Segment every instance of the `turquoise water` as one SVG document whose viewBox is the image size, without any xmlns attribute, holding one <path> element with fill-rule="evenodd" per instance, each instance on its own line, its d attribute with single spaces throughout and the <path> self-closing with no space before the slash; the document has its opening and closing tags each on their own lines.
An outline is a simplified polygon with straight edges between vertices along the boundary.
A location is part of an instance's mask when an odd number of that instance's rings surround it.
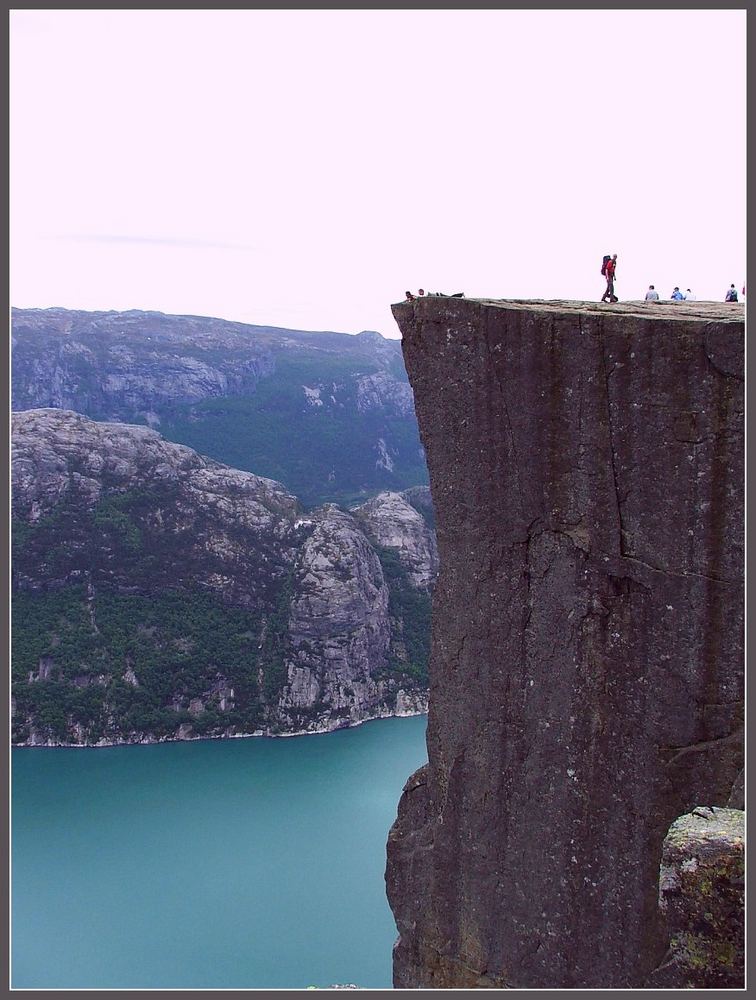
<svg viewBox="0 0 756 1000">
<path fill-rule="evenodd" d="M 367 988 L 391 986 L 391 948 L 397 932 L 384 894 L 385 843 L 404 781 L 426 758 L 424 717 L 382 720 L 330 734 L 282 739 L 247 739 L 91 749 L 17 749 L 12 752 L 12 985 L 16 988 L 294 988 L 352 982 Z"/>
</svg>

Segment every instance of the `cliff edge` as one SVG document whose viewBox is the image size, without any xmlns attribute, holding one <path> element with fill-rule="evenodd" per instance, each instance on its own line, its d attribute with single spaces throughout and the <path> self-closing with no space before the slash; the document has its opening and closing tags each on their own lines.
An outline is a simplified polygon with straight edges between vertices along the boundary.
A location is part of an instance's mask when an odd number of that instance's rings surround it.
<svg viewBox="0 0 756 1000">
<path fill-rule="evenodd" d="M 388 842 L 387 889 L 399 931 L 394 957 L 395 987 L 639 987 L 662 962 L 669 942 L 658 903 L 661 848 L 672 820 L 702 803 L 725 806 L 742 761 L 743 636 L 743 307 L 738 305 L 459 300 L 435 297 L 394 306 L 430 472 L 441 566 L 433 604 L 428 764 L 408 780 Z"/>
</svg>

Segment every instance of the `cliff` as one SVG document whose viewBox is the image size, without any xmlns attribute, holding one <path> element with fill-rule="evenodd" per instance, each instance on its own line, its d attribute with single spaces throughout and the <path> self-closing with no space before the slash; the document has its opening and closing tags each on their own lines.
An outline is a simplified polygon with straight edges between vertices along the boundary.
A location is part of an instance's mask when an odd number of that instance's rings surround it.
<svg viewBox="0 0 756 1000">
<path fill-rule="evenodd" d="M 396 987 L 638 987 L 648 981 L 666 953 L 667 933 L 658 901 L 662 844 L 672 821 L 698 804 L 725 805 L 742 762 L 743 613 L 743 308 L 734 305 L 486 301 L 431 298 L 394 306 L 429 465 L 441 568 L 434 595 L 427 764 L 406 784 L 388 846 L 387 889 L 399 931 L 393 964 Z"/>
<path fill-rule="evenodd" d="M 70 411 L 40 408 L 12 415 L 14 741 L 33 744 L 134 742 L 170 738 L 327 730 L 382 716 L 425 710 L 430 596 L 436 561 L 433 537 L 415 506 L 403 494 L 386 493 L 350 513 L 330 503 L 308 513 L 280 483 L 228 467 L 166 440 L 149 427 L 93 421 Z M 409 495 L 416 506 L 424 491 L 418 487 Z"/>
</svg>

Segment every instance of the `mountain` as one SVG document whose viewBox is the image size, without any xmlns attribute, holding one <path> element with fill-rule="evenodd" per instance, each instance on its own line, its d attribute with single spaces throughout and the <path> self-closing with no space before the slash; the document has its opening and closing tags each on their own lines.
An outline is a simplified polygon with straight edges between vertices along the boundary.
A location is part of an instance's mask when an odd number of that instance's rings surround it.
<svg viewBox="0 0 756 1000">
<path fill-rule="evenodd" d="M 12 406 L 15 411 L 51 407 L 76 411 L 98 420 L 134 423 L 157 428 L 166 440 L 184 444 L 225 464 L 277 480 L 310 507 L 326 502 L 353 503 L 384 490 L 398 491 L 427 482 L 427 472 L 399 342 L 369 331 L 356 335 L 306 332 L 229 322 L 218 319 L 137 311 L 87 312 L 57 309 L 12 309 Z"/>
<path fill-rule="evenodd" d="M 97 744 L 261 732 L 273 734 L 330 729 L 385 715 L 425 710 L 431 585 L 438 565 L 426 487 L 383 493 L 348 512 L 330 503 L 309 512 L 281 483 L 219 463 L 165 439 L 151 427 L 95 421 L 69 410 L 45 408 L 14 413 L 12 418 L 13 576 L 13 693 L 14 741 L 29 744 Z"/>
</svg>

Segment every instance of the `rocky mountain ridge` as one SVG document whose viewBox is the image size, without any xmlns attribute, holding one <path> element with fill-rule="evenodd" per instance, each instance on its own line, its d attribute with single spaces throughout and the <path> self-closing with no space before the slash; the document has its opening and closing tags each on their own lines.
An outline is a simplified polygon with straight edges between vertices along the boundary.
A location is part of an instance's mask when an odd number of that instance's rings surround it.
<svg viewBox="0 0 756 1000">
<path fill-rule="evenodd" d="M 429 500 L 420 488 L 409 495 L 386 493 L 348 512 L 331 503 L 309 512 L 280 483 L 214 462 L 144 426 L 97 422 L 72 411 L 45 408 L 13 414 L 14 729 L 17 743 L 112 743 L 211 735 L 319 731 L 386 715 L 415 713 L 425 709 L 429 594 L 437 565 L 433 535 L 419 511 Z"/>
<path fill-rule="evenodd" d="M 403 365 L 399 342 L 369 331 L 354 335 L 295 331 L 194 316 L 176 316 L 153 312 L 88 312 L 60 309 L 12 309 L 12 404 L 14 411 L 51 407 L 75 411 L 99 420 L 141 424 L 160 429 L 162 435 L 234 467 L 276 478 L 309 504 L 359 499 L 384 489 L 397 490 L 428 481 L 418 435 L 411 392 Z"/>
</svg>

